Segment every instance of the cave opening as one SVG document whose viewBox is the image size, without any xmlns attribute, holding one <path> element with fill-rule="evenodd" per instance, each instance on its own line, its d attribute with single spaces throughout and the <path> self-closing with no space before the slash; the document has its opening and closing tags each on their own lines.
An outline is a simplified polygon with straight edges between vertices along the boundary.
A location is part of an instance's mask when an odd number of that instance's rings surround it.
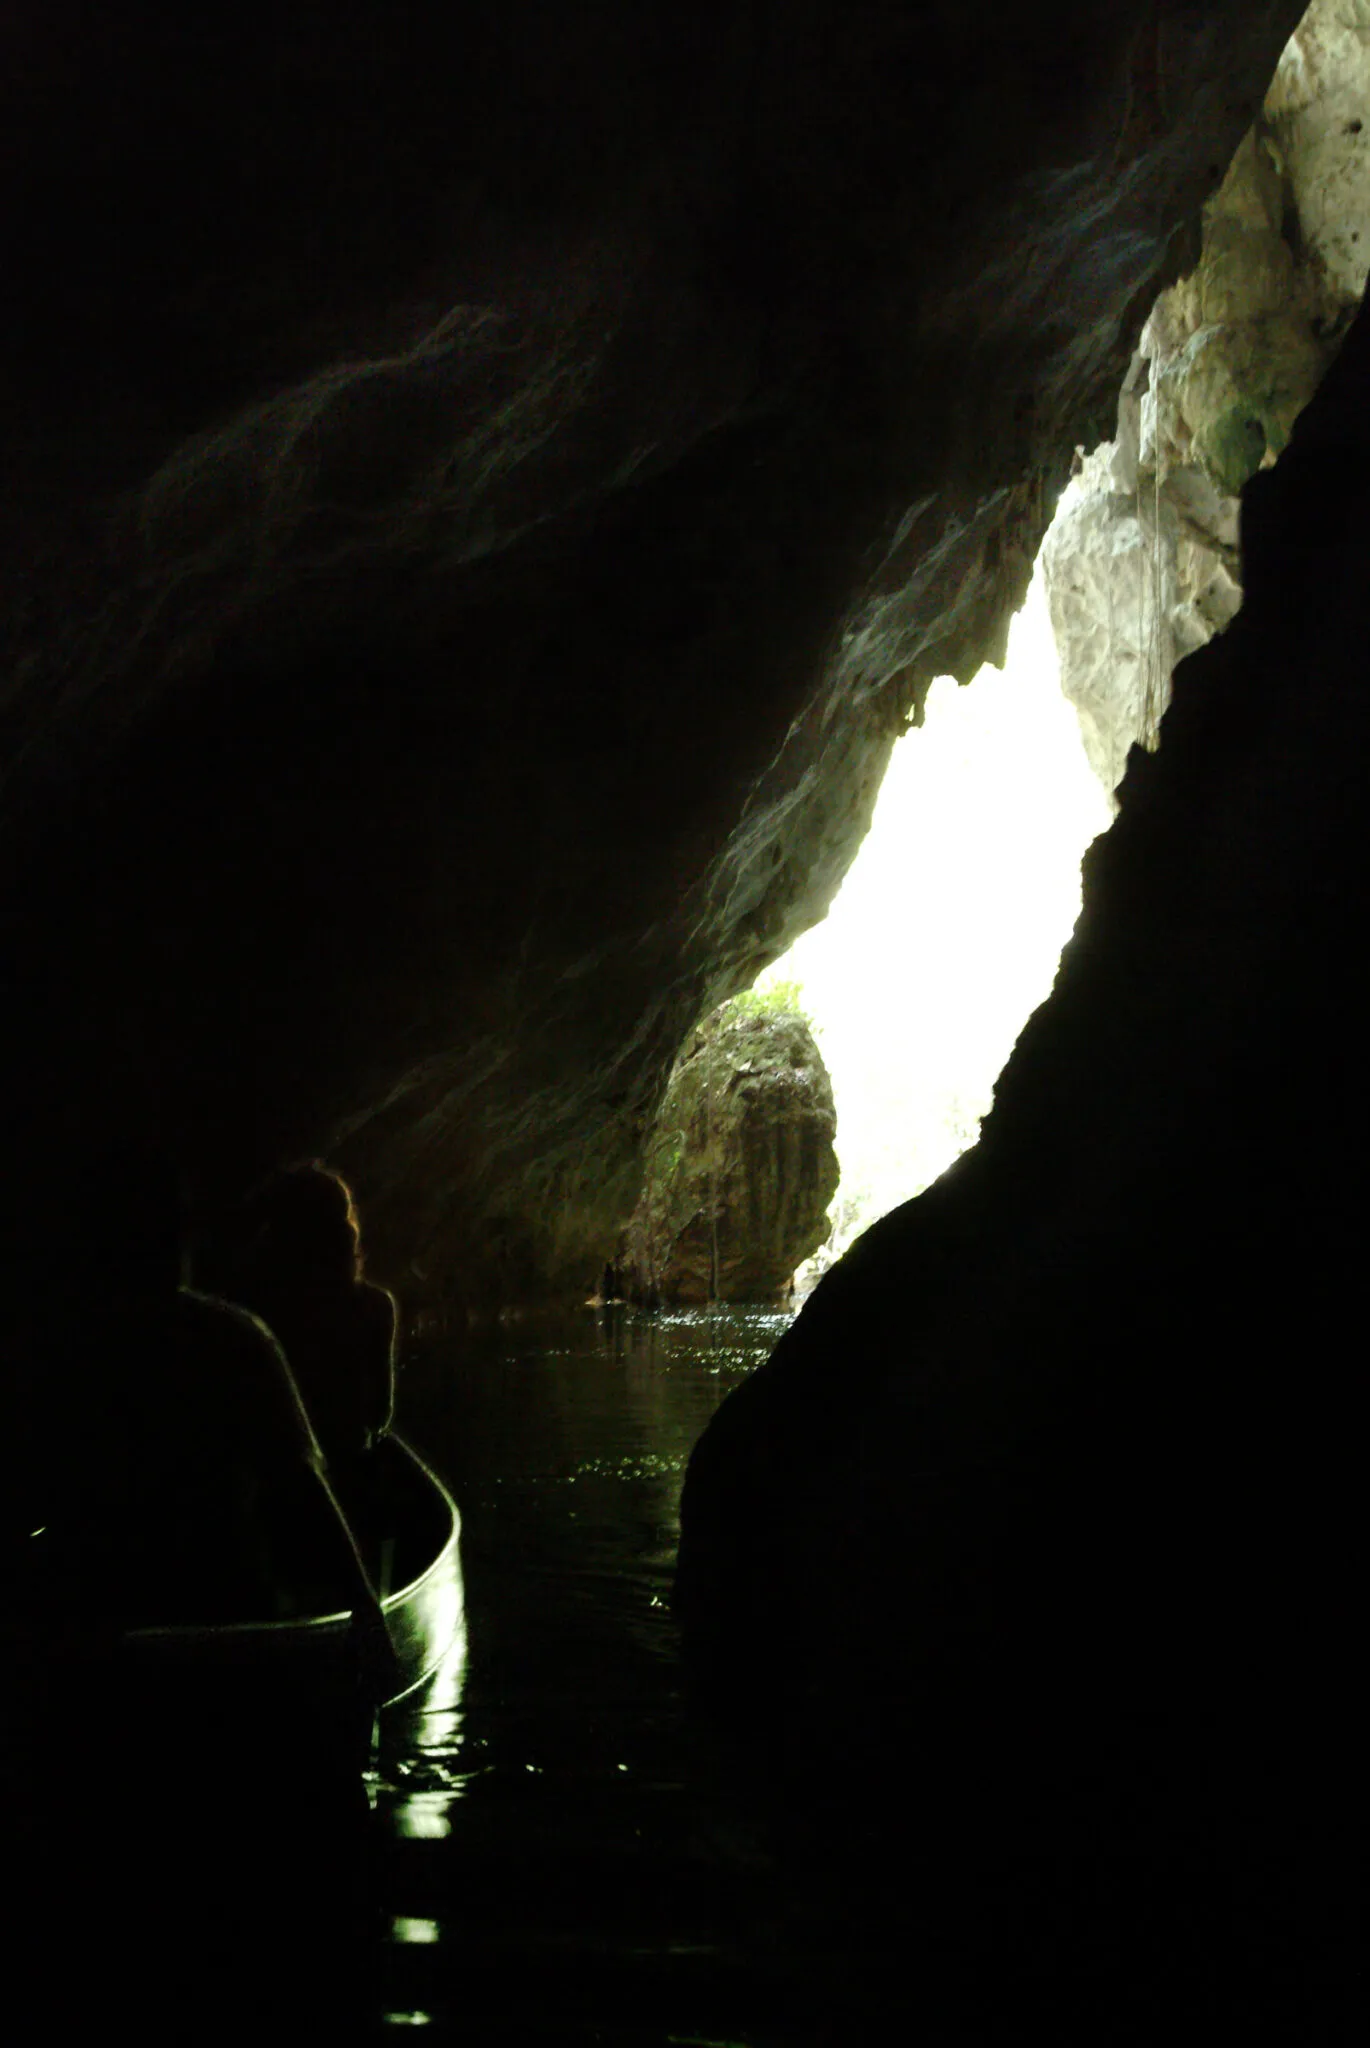
<svg viewBox="0 0 1370 2048">
<path fill-rule="evenodd" d="M 838 2043 L 869 2036 L 1164 2038 L 1176 2014 L 1292 2016 L 1317 2039 L 1341 1793 L 1348 1498 L 1327 1475 L 1359 1292 L 1360 1220 L 1338 1177 L 1366 1153 L 1356 936 L 1364 927 L 1365 316 L 1334 364 L 1366 275 L 1365 0 L 1319 0 L 1257 114 L 1298 0 L 868 6 L 733 10 L 726 33 L 622 0 L 562 26 L 517 0 L 472 46 L 461 10 L 416 7 L 412 44 L 362 22 L 266 33 L 230 8 L 235 62 L 218 77 L 197 30 L 147 65 L 36 5 L 14 123 L 13 386 L 0 922 L 21 995 L 6 1006 L 5 1346 L 18 1424 L 4 1445 L 20 1731 L 7 1739 L 19 1825 L 21 2003 L 44 2016 L 80 1942 L 93 2012 L 125 2001 L 179 2038 L 215 2003 L 289 2003 L 297 2034 L 409 2023 L 494 2040 Z M 379 1691 L 344 1615 L 320 1616 L 348 1674 L 302 1726 L 262 1668 L 226 1685 L 190 1641 L 164 1720 L 117 1706 L 132 1604 L 105 1527 L 135 1469 L 100 1433 L 156 1376 L 71 1244 L 116 1239 L 137 1193 L 89 1168 L 111 1124 L 182 1174 L 202 1244 L 274 1168 L 327 1157 L 356 1188 L 369 1264 L 407 1311 L 399 1424 L 460 1499 L 471 1628 L 445 1588 L 446 1666 L 370 1729 L 369 1812 L 356 1812 L 358 1713 Z M 762 1112 L 775 1074 L 753 1027 L 795 966 L 750 983 L 832 899 L 911 710 L 889 795 L 924 778 L 923 823 L 980 723 L 1008 757 L 981 778 L 997 825 L 1039 799 L 1068 926 L 1076 858 L 1023 734 L 1029 713 L 1086 737 L 1095 819 L 1137 741 L 1116 825 L 1095 843 L 1082 936 L 1021 1037 L 972 1157 L 855 1241 L 798 1316 L 734 1256 L 712 1155 L 683 1197 L 684 1307 L 606 1300 L 639 1168 L 652 1203 L 697 1119 L 712 1150 L 719 996 Z M 903 877 L 903 898 L 946 907 L 952 953 L 1014 955 L 1019 1014 L 1051 981 L 1017 944 L 1036 915 L 973 947 L 942 871 L 990 865 L 967 798 Z M 977 1123 L 1012 1024 L 925 1140 L 896 1139 L 877 1100 L 867 1215 L 930 1176 Z M 998 644 L 1080 433 L 1079 465 L 1011 651 L 1058 609 L 1071 711 L 1039 675 L 967 677 Z M 57 1528 L 88 1585 L 68 1604 L 28 1564 Z M 691 1113 L 651 1126 L 672 1063 L 697 1069 Z M 1163 680 L 1186 650 L 1194 660 L 1154 756 Z M 863 999 L 895 1040 L 921 993 Z M 818 1099 L 794 1154 L 823 1183 Z M 969 998 L 942 1037 L 990 1039 Z M 1308 1117 L 1311 1072 L 1344 1115 Z M 1021 837 L 998 868 L 1032 880 Z"/>
<path fill-rule="evenodd" d="M 1081 906 L 1080 863 L 1085 849 L 1112 820 L 1110 799 L 1087 757 L 1075 711 L 1064 696 L 1041 570 L 1010 630 L 1004 667 L 987 667 L 965 687 L 949 676 L 932 682 L 920 726 L 896 743 L 867 837 L 824 922 L 806 934 L 757 983 L 760 992 L 789 990 L 809 1020 L 833 1085 L 841 1179 L 833 1203 L 831 1236 L 796 1276 L 802 1294 L 870 1223 L 927 1187 L 977 1140 L 995 1084 L 1026 1019 L 1048 993 Z"/>
<path fill-rule="evenodd" d="M 987 665 L 967 684 L 936 677 L 917 705 L 917 728 L 896 741 L 868 833 L 826 914 L 756 979 L 752 1001 L 806 1019 L 833 1086 L 839 1178 L 828 1235 L 795 1274 L 800 1299 L 870 1223 L 928 1187 L 977 1140 L 999 1075 L 1027 1019 L 1048 994 L 1080 908 L 1080 859 L 1113 818 L 1131 747 L 1156 750 L 1176 664 L 1230 626 L 1240 606 L 1239 493 L 1253 474 L 1273 467 L 1338 348 L 1365 290 L 1370 254 L 1370 165 L 1359 108 L 1370 90 L 1370 40 L 1363 18 L 1330 0 L 1315 0 L 1283 52 L 1258 113 L 1204 211 L 1196 261 L 1151 305 L 1118 396 L 1114 434 L 1093 448 L 1078 447 L 1006 641 L 1003 666 Z"/>
</svg>

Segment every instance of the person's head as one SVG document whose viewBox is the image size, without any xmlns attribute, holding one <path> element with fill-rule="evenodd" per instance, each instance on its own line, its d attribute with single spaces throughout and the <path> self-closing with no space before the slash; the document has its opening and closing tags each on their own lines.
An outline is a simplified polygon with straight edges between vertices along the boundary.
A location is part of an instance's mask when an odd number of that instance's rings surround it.
<svg viewBox="0 0 1370 2048">
<path fill-rule="evenodd" d="M 319 1160 L 275 1174 L 251 1202 L 246 1247 L 248 1260 L 258 1275 L 286 1283 L 299 1280 L 350 1282 L 360 1277 L 362 1261 L 359 1224 L 351 1192 L 342 1176 Z"/>
</svg>

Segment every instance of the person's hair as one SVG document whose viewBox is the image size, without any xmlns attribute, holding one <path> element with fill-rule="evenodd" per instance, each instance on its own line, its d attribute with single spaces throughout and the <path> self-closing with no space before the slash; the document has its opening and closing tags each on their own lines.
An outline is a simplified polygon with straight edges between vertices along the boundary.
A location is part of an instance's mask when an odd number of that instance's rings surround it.
<svg viewBox="0 0 1370 2048">
<path fill-rule="evenodd" d="M 275 1174 L 251 1202 L 246 1249 L 248 1262 L 259 1277 L 286 1284 L 309 1279 L 355 1280 L 361 1277 L 362 1259 L 359 1222 L 351 1190 L 340 1174 L 319 1160 Z"/>
</svg>

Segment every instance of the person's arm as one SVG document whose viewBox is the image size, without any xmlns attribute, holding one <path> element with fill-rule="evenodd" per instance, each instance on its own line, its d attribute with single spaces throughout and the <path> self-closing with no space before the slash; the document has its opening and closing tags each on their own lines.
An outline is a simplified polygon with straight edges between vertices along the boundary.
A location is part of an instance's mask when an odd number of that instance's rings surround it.
<svg viewBox="0 0 1370 2048">
<path fill-rule="evenodd" d="M 233 1319 L 252 1354 L 259 1395 L 252 1451 L 280 1514 L 276 1538 L 307 1576 L 311 1565 L 322 1568 L 352 1613 L 365 1676 L 376 1697 L 382 1699 L 394 1690 L 395 1660 L 382 1612 L 356 1537 L 334 1491 L 324 1457 L 279 1339 L 260 1318 L 237 1305 L 214 1304 Z"/>
<path fill-rule="evenodd" d="M 277 1344 L 281 1370 L 288 1386 L 303 1455 L 315 1483 L 327 1503 L 327 1520 L 333 1534 L 340 1581 L 350 1589 L 354 1641 L 365 1691 L 372 1700 L 380 1703 L 395 1693 L 399 1680 L 399 1666 L 379 1600 L 353 1529 L 333 1487 L 324 1455 L 319 1445 L 283 1351 Z"/>
<path fill-rule="evenodd" d="M 353 1634 L 366 1691 L 374 1702 L 383 1702 L 398 1690 L 399 1666 L 384 1615 L 351 1526 L 333 1490 L 322 1456 L 316 1471 L 319 1484 L 326 1495 L 338 1527 L 350 1551 L 354 1577 L 354 1598 L 352 1608 Z"/>
<path fill-rule="evenodd" d="M 388 1291 L 364 1280 L 358 1286 L 367 1326 L 367 1346 L 368 1386 L 366 1424 L 368 1443 L 372 1445 L 389 1432 L 393 1422 L 396 1355 L 398 1336 L 398 1311 L 394 1297 Z"/>
<path fill-rule="evenodd" d="M 342 1580 L 349 1583 L 359 1606 L 373 1608 L 379 1615 L 379 1605 L 359 1544 L 329 1477 L 328 1466 L 282 1346 L 265 1324 L 257 1325 L 270 1339 L 276 1358 L 278 1380 L 289 1406 L 291 1433 L 299 1460 L 306 1466 L 328 1506 L 328 1523 L 334 1538 L 332 1545 Z"/>
</svg>

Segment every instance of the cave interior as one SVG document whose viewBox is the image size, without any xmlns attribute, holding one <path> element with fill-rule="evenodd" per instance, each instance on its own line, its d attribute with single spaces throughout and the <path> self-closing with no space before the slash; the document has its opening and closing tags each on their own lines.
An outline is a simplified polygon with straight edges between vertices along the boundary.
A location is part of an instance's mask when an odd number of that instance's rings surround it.
<svg viewBox="0 0 1370 2048">
<path fill-rule="evenodd" d="M 1000 650 L 1076 448 L 1109 439 L 1143 321 L 1198 256 L 1201 215 L 1256 117 L 1300 0 L 964 0 L 491 7 L 22 5 L 9 10 L 4 96 L 3 808 L 6 1350 L 13 1367 L 12 1502 L 45 1444 L 63 1357 L 43 1333 L 90 1245 L 84 1169 L 135 1145 L 170 1163 L 201 1237 L 276 1165 L 325 1155 L 358 1189 L 376 1274 L 414 1310 L 460 1317 L 582 1296 L 635 1200 L 642 1144 L 686 1034 L 822 915 L 862 838 L 889 751 L 937 674 L 966 678 Z M 1157 752 L 1134 747 L 1055 992 L 1020 1040 L 980 1146 L 929 1192 L 867 1232 L 699 1444 L 685 1488 L 678 1608 L 701 1700 L 793 1760 L 820 1728 L 920 1849 L 880 1911 L 941 1915 L 953 1946 L 969 1866 L 1089 1927 L 1072 1959 L 1081 2013 L 1121 2012 L 1110 2038 L 1153 2041 L 1166 2008 L 1328 2040 L 1343 1981 L 1352 1748 L 1353 1401 L 1362 1298 L 1364 812 L 1370 332 L 1361 314 L 1275 463 L 1241 490 L 1241 611 L 1178 669 Z M 980 1972 L 1030 1982 L 1006 1909 L 981 1925 Z"/>
</svg>

